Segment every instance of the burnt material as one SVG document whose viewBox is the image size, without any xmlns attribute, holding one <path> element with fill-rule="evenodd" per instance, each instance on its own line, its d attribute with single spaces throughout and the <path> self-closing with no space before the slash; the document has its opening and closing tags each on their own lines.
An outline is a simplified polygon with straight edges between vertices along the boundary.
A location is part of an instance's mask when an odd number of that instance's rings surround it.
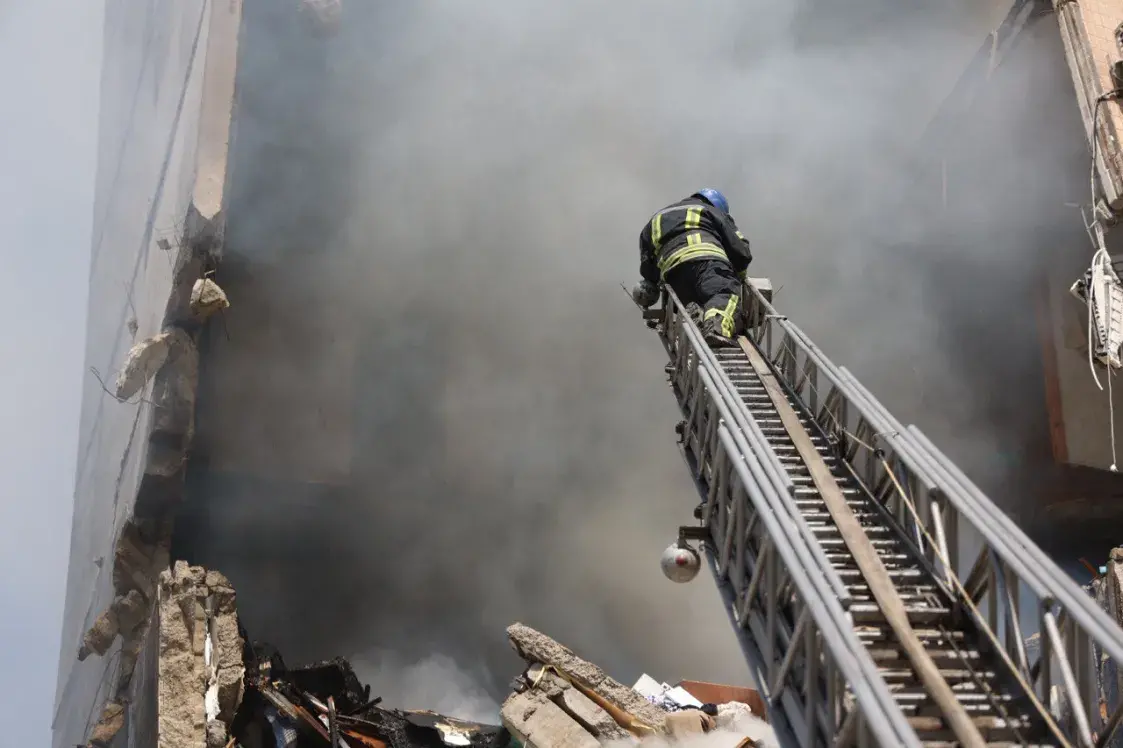
<svg viewBox="0 0 1123 748">
<path fill-rule="evenodd" d="M 286 744 L 295 748 L 320 748 L 333 745 L 337 738 L 356 748 L 437 748 L 450 745 L 468 745 L 477 748 L 504 748 L 510 744 L 510 736 L 502 727 L 482 725 L 433 713 L 384 709 L 379 706 L 381 698 L 371 698 L 370 687 L 361 683 L 349 662 L 342 657 L 297 668 L 289 668 L 275 647 L 259 642 L 246 647 L 246 695 L 230 732 L 247 748 L 274 746 L 278 730 L 295 741 Z"/>
</svg>

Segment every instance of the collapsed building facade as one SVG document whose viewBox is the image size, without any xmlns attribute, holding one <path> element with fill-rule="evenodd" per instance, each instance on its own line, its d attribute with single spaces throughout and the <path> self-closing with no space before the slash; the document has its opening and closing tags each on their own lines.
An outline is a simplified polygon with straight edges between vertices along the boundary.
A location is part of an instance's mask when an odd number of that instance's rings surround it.
<svg viewBox="0 0 1123 748">
<path fill-rule="evenodd" d="M 286 664 L 282 653 L 267 643 L 251 641 L 237 615 L 235 590 L 222 574 L 179 562 L 159 575 L 155 609 L 145 623 L 145 639 L 129 696 L 108 702 L 84 745 L 96 748 L 157 745 L 163 748 L 300 748 L 313 745 L 340 748 L 438 748 L 442 746 L 572 748 L 679 738 L 710 733 L 731 747 L 765 746 L 770 736 L 764 717 L 765 708 L 755 691 L 694 682 L 643 694 L 618 682 L 553 639 L 519 623 L 508 628 L 508 640 L 527 668 L 512 680 L 512 691 L 492 726 L 425 711 L 386 709 L 343 658 L 295 667 Z"/>
<path fill-rule="evenodd" d="M 355 347 L 346 334 L 360 332 L 345 319 L 333 320 L 341 345 L 317 348 L 323 330 L 302 324 L 298 308 L 276 325 L 278 311 L 291 306 L 291 279 L 332 260 L 303 249 L 326 240 L 341 221 L 329 208 L 312 215 L 274 217 L 274 236 L 251 246 L 238 209 L 297 169 L 321 201 L 343 206 L 347 151 L 315 136 L 326 63 L 323 41 L 338 30 L 343 6 L 330 0 L 287 4 L 202 1 L 154 6 L 142 17 L 117 2 L 107 5 L 88 340 L 71 555 L 52 730 L 54 748 L 191 745 L 314 745 L 332 729 L 320 707 L 337 709 L 340 745 L 487 745 L 502 726 L 474 726 L 437 715 L 381 710 L 345 664 L 289 668 L 308 659 L 301 651 L 287 664 L 267 645 L 253 642 L 240 622 L 228 574 L 248 574 L 229 549 L 244 549 L 259 600 L 269 597 L 271 577 L 279 572 L 295 580 L 307 558 L 293 549 L 264 549 L 270 532 L 259 515 L 239 517 L 238 494 L 270 495 L 275 513 L 290 510 L 298 523 L 306 497 L 345 489 L 355 446 L 340 438 L 354 421 L 354 401 L 338 386 L 323 386 L 303 399 L 279 395 L 266 377 L 246 385 L 244 374 L 263 360 L 288 359 L 311 380 L 336 383 L 355 369 Z M 309 428 L 309 413 L 318 423 L 321 451 L 260 449 L 258 434 Z M 308 285 L 296 306 L 327 308 L 332 288 Z M 512 724 L 537 735 L 541 746 L 547 734 L 526 705 Z M 183 557 L 207 557 L 216 546 L 228 554 L 210 570 L 182 564 Z M 286 49 L 289 77 L 279 90 L 260 83 L 285 77 L 275 73 L 277 48 Z M 296 89 L 306 106 L 279 124 L 274 120 Z M 271 275 L 263 249 L 287 254 L 283 276 Z M 447 726 L 479 734 L 464 744 L 441 734 Z M 283 592 L 277 598 L 287 618 L 301 603 Z M 578 704 L 607 728 L 597 708 L 570 694 L 565 701 Z M 359 734 L 361 718 L 384 725 L 373 733 Z M 555 718 L 562 732 L 599 727 L 576 728 Z M 294 130 L 279 133 L 260 123 Z"/>
<path fill-rule="evenodd" d="M 308 284 L 294 298 L 288 280 L 326 261 L 307 248 L 325 239 L 338 221 L 330 208 L 308 216 L 279 216 L 267 250 L 229 241 L 233 176 L 252 167 L 260 183 L 279 178 L 286 164 L 333 173 L 333 179 L 307 181 L 340 186 L 348 155 L 323 145 L 305 161 L 268 136 L 239 153 L 236 111 L 252 116 L 298 89 L 308 117 L 286 123 L 315 133 L 316 85 L 273 92 L 235 85 L 272 61 L 262 47 L 307 29 L 279 4 L 197 1 L 155 11 L 139 29 L 119 4 L 110 4 L 91 288 L 89 341 L 73 543 L 54 726 L 55 746 L 228 745 L 231 740 L 359 745 L 505 745 L 504 739 L 545 747 L 657 736 L 682 728 L 651 703 L 553 642 L 518 628 L 509 637 L 528 664 L 493 727 L 433 715 L 382 709 L 342 663 L 291 669 L 238 623 L 233 587 L 221 573 L 172 563 L 176 557 L 214 557 L 223 574 L 274 565 L 275 576 L 290 579 L 306 562 L 289 548 L 269 549 L 269 530 L 243 497 L 267 492 L 278 499 L 273 511 L 315 514 L 317 500 L 347 500 L 346 485 L 363 442 L 352 435 L 353 400 L 338 379 L 353 376 L 364 330 L 350 318 L 306 323 L 294 309 L 325 307 L 333 288 Z M 1106 513 L 1117 484 L 1099 440 L 1095 457 L 1081 457 L 1075 429 L 1053 431 L 1049 447 L 1059 462 L 1097 469 L 1086 491 Z M 1057 61 L 1067 59 L 1054 17 L 1034 3 L 1020 3 L 993 39 L 1003 53 L 1034 28 Z M 269 379 L 246 380 L 255 360 L 296 361 L 289 368 L 319 386 L 302 399 L 278 397 Z M 1050 424 L 1070 418 L 1060 411 L 1100 396 L 1074 380 L 1088 351 L 1073 345 L 1065 373 L 1048 385 L 1077 392 L 1047 404 Z M 260 437 L 288 428 L 320 429 L 315 453 L 280 440 L 263 450 Z M 956 200 L 955 170 L 946 156 L 939 164 L 939 201 L 946 207 Z M 311 3 L 304 12 L 330 27 L 338 22 L 339 4 Z M 1068 261 L 1053 279 L 1066 290 L 1084 266 Z M 324 69 L 324 57 L 313 48 L 294 67 Z M 284 272 L 271 277 L 267 251 L 286 253 Z M 1102 142 L 1110 171 L 1116 140 L 1106 133 Z M 1078 471 L 1065 473 L 1065 491 L 1080 485 Z M 134 101 L 123 93 L 134 79 L 142 93 Z M 255 549 L 238 559 L 222 555 L 237 547 Z M 1105 127 L 1114 127 L 1117 105 L 1110 102 Z M 699 697 L 705 707 L 739 700 Z M 1057 116 L 1075 121 L 1075 106 Z M 334 334 L 326 344 L 322 327 L 330 324 Z M 231 304 L 245 313 L 226 317 Z M 987 64 L 1001 71 L 992 52 Z"/>
</svg>

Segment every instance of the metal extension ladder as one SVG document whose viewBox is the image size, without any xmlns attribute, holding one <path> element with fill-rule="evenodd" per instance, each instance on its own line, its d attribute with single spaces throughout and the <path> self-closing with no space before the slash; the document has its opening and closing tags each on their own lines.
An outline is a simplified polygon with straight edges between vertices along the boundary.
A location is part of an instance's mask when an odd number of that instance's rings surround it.
<svg viewBox="0 0 1123 748">
<path fill-rule="evenodd" d="M 684 417 L 676 430 L 702 500 L 694 512 L 700 524 L 680 529 L 680 541 L 699 540 L 784 748 L 797 746 L 1104 745 L 1117 728 L 1123 713 L 1104 714 L 1096 699 L 1095 656 L 1123 659 L 1123 631 L 916 429 L 899 424 L 845 369 L 835 367 L 797 327 L 777 312 L 752 280 L 744 291 L 751 332 L 737 347 L 711 350 L 673 292 L 665 290 L 661 308 L 644 312 L 649 324 L 658 331 L 672 362 L 666 369 Z M 1024 642 L 1035 633 L 1042 643 L 1032 659 Z"/>
</svg>

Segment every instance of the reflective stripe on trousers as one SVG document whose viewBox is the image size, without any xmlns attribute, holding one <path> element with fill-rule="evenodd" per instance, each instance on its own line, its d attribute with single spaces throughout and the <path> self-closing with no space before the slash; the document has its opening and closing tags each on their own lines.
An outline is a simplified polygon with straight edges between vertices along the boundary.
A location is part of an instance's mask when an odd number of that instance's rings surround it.
<svg viewBox="0 0 1123 748">
<path fill-rule="evenodd" d="M 703 316 L 703 322 L 716 316 L 721 317 L 721 330 L 724 337 L 731 338 L 734 334 L 738 302 L 738 297 L 732 294 L 724 307 L 714 307 L 706 310 Z"/>
</svg>

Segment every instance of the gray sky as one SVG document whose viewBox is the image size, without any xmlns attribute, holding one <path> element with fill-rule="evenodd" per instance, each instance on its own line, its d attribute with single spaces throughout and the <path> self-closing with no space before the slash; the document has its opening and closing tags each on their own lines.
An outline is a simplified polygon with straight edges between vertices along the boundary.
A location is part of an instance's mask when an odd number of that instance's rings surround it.
<svg viewBox="0 0 1123 748">
<path fill-rule="evenodd" d="M 0 315 L 8 321 L 0 337 L 0 456 L 0 474 L 5 479 L 0 511 L 0 595 L 6 615 L 0 616 L 0 723 L 5 724 L 3 743 L 36 748 L 49 745 L 73 493 L 85 327 L 96 132 L 97 88 L 100 64 L 103 3 L 97 0 L 0 0 L 0 197 L 0 251 L 7 283 L 0 297 Z"/>
</svg>

